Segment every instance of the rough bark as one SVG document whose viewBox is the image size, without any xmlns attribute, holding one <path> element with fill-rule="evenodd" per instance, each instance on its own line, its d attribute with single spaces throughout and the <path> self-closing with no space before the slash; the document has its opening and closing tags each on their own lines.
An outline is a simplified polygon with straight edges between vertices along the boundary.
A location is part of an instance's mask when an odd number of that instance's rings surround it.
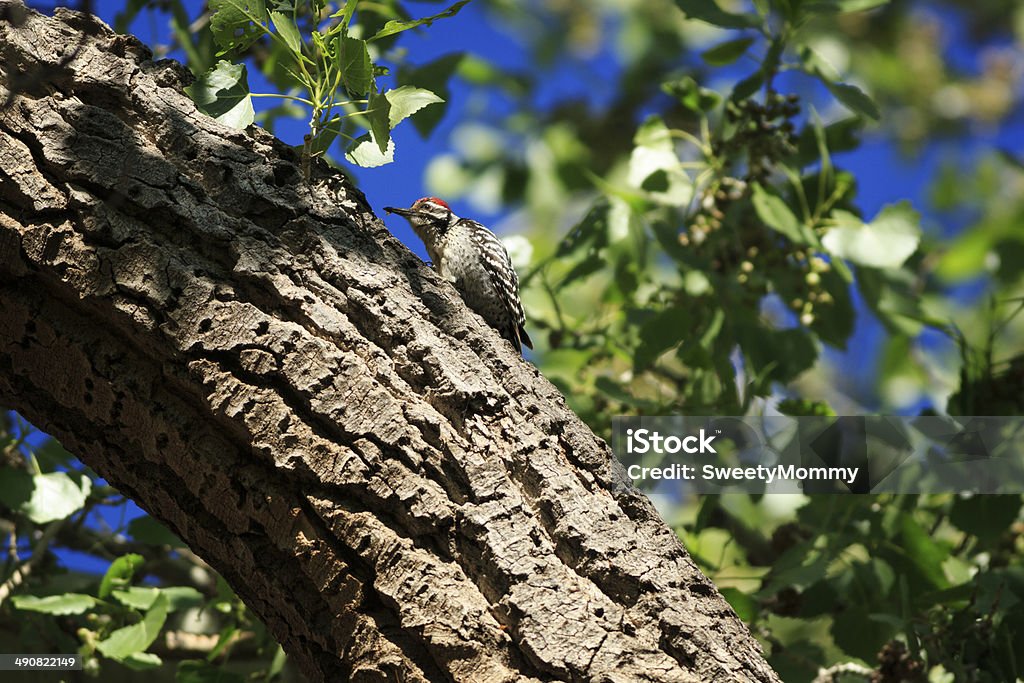
<svg viewBox="0 0 1024 683">
<path fill-rule="evenodd" d="M 231 131 L 199 113 L 181 90 L 186 74 L 178 64 L 151 62 L 145 46 L 85 15 L 59 9 L 51 19 L 7 2 L 0 25 L 0 209 L 0 402 L 24 414 L 173 530 L 227 579 L 313 681 L 776 681 L 755 640 L 618 465 L 609 449 L 567 407 L 559 392 L 462 304 L 456 293 L 387 232 L 358 191 L 325 167 L 304 183 L 292 150 L 261 130 Z"/>
</svg>

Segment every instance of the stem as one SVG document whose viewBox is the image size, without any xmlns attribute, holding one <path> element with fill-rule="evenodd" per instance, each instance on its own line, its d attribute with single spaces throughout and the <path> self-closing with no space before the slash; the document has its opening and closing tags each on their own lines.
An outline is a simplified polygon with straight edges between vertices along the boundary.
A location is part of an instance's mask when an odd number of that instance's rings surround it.
<svg viewBox="0 0 1024 683">
<path fill-rule="evenodd" d="M 679 138 L 691 143 L 704 153 L 705 147 L 704 141 L 687 131 L 676 129 L 670 129 L 669 132 L 670 136 Z"/>
<path fill-rule="evenodd" d="M 300 97 L 275 93 L 250 93 L 250 97 L 274 97 L 296 101 L 312 107 L 315 106 L 313 101 Z"/>
</svg>

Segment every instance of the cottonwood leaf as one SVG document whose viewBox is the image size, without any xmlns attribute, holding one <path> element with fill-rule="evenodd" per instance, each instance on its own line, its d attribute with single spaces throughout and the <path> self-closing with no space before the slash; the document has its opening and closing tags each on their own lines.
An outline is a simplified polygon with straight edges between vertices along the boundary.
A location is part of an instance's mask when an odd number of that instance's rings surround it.
<svg viewBox="0 0 1024 683">
<path fill-rule="evenodd" d="M 842 104 L 855 113 L 864 115 L 874 120 L 879 120 L 880 112 L 876 103 L 865 93 L 856 86 L 849 84 L 824 81 L 825 85 L 830 91 Z"/>
<path fill-rule="evenodd" d="M 382 153 L 371 132 L 361 136 L 354 141 L 346 153 L 346 159 L 351 162 L 362 167 L 375 167 L 394 162 L 394 140 L 389 140 L 386 151 Z"/>
<path fill-rule="evenodd" d="M 761 24 L 761 19 L 757 15 L 749 14 L 735 14 L 722 10 L 714 0 L 676 0 L 676 4 L 686 15 L 688 19 L 697 19 L 720 27 L 738 29 L 757 27 Z"/>
<path fill-rule="evenodd" d="M 66 518 L 83 507 L 91 489 L 91 481 L 85 477 L 81 478 L 81 485 L 77 483 L 65 472 L 55 472 L 33 475 L 21 470 L 6 468 L 0 470 L 0 502 L 24 515 L 37 524 L 44 524 Z"/>
<path fill-rule="evenodd" d="M 677 206 L 686 206 L 692 198 L 693 192 L 692 181 L 683 169 L 670 131 L 659 116 L 650 116 L 639 128 L 634 139 L 635 146 L 630 157 L 627 175 L 627 183 L 632 187 L 643 190 L 647 198 L 662 204 Z"/>
<path fill-rule="evenodd" d="M 273 11 L 270 16 L 274 26 L 278 33 L 292 51 L 297 54 L 301 54 L 302 44 L 302 40 L 300 34 L 293 18 L 281 12 Z"/>
<path fill-rule="evenodd" d="M 721 66 L 731 64 L 741 57 L 753 43 L 754 39 L 749 37 L 730 40 L 719 44 L 701 53 L 702 58 L 709 64 L 717 66 Z"/>
<path fill-rule="evenodd" d="M 116 589 L 112 590 L 111 595 L 114 599 L 126 606 L 143 611 L 150 609 L 162 591 L 155 587 L 130 586 L 125 589 Z"/>
<path fill-rule="evenodd" d="M 41 597 L 29 595 L 17 595 L 12 597 L 12 602 L 17 609 L 56 615 L 64 615 L 81 614 L 94 607 L 98 601 L 93 597 L 88 595 L 72 593 Z"/>
<path fill-rule="evenodd" d="M 110 596 L 113 590 L 127 587 L 137 568 L 143 564 L 144 558 L 139 554 L 129 553 L 114 560 L 108 568 L 101 581 L 98 591 L 99 598 L 104 599 Z"/>
<path fill-rule="evenodd" d="M 255 114 L 247 81 L 246 67 L 242 64 L 234 64 L 222 59 L 209 71 L 204 74 L 192 85 L 185 90 L 196 104 L 198 109 L 223 124 L 236 129 L 243 129 L 253 123 Z"/>
<path fill-rule="evenodd" d="M 382 155 L 386 155 L 388 146 L 391 141 L 390 134 L 390 113 L 391 105 L 387 97 L 375 92 L 370 94 L 367 113 L 372 136 Z"/>
<path fill-rule="evenodd" d="M 168 602 L 167 597 L 161 594 L 154 602 L 141 622 L 115 630 L 105 639 L 97 643 L 97 648 L 104 656 L 117 660 L 121 660 L 143 651 L 151 645 L 159 633 L 166 619 L 168 608 Z"/>
<path fill-rule="evenodd" d="M 422 138 L 426 138 L 441 121 L 446 111 L 448 95 L 448 81 L 455 72 L 466 59 L 465 53 L 451 53 L 443 56 L 427 64 L 410 69 L 403 68 L 399 71 L 398 82 L 403 85 L 414 85 L 436 93 L 440 100 L 440 105 L 418 112 L 411 120 Z"/>
<path fill-rule="evenodd" d="M 378 32 L 369 39 L 371 41 L 376 40 L 423 25 L 429 26 L 436 20 L 453 16 L 459 12 L 471 0 L 460 0 L 445 10 L 437 14 L 420 19 L 407 21 L 397 20 L 388 21 Z"/>
<path fill-rule="evenodd" d="M 389 124 L 393 130 L 400 122 L 427 106 L 431 104 L 445 102 L 442 98 L 429 90 L 407 85 L 388 91 L 383 94 L 390 105 L 389 114 Z"/>
<path fill-rule="evenodd" d="M 209 0 L 210 26 L 214 39 L 221 48 L 218 54 L 222 55 L 232 51 L 240 51 L 246 49 L 267 32 L 268 16 L 264 0 Z"/>
<path fill-rule="evenodd" d="M 770 228 L 782 234 L 797 244 L 814 244 L 814 235 L 793 213 L 782 199 L 770 193 L 759 184 L 753 184 L 752 203 L 759 218 Z"/>
<path fill-rule="evenodd" d="M 859 265 L 875 268 L 898 268 L 915 252 L 920 241 L 919 215 L 907 203 L 885 206 L 870 223 L 864 223 L 855 215 L 842 211 L 833 212 L 833 217 L 839 220 L 839 225 L 829 230 L 822 239 L 823 246 L 831 253 Z"/>
<path fill-rule="evenodd" d="M 366 41 L 354 38 L 343 36 L 340 41 L 341 49 L 339 53 L 342 79 L 347 90 L 354 95 L 364 95 L 369 92 L 373 81 L 373 66 L 370 58 Z"/>
</svg>

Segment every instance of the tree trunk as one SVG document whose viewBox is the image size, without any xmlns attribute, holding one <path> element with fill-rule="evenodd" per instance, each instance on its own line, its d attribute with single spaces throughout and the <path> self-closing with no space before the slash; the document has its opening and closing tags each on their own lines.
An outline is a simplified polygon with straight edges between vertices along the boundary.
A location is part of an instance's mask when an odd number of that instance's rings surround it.
<svg viewBox="0 0 1024 683">
<path fill-rule="evenodd" d="M 188 73 L 174 62 L 150 62 L 147 48 L 86 15 L 58 9 L 52 19 L 0 1 L 0 402 L 20 412 L 174 531 L 227 579 L 313 681 L 776 681 L 755 640 L 616 462 L 609 448 L 568 409 L 560 393 L 463 305 L 456 292 L 387 232 L 361 195 L 337 173 L 321 166 L 304 182 L 293 150 L 261 130 L 233 131 L 200 114 L 181 90 Z"/>
</svg>

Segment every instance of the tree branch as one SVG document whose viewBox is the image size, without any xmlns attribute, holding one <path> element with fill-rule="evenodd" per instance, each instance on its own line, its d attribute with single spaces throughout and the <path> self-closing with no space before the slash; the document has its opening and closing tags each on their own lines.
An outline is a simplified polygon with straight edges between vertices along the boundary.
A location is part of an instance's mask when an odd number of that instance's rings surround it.
<svg viewBox="0 0 1024 683">
<path fill-rule="evenodd" d="M 227 579 L 313 681 L 363 680 L 442 681 L 777 681 L 751 635 L 617 464 L 607 446 L 573 415 L 556 389 L 463 305 L 455 292 L 386 231 L 359 192 L 322 164 L 304 184 L 294 151 L 259 129 L 233 132 L 199 113 L 181 90 L 186 72 L 171 62 L 152 63 L 144 46 L 85 15 L 58 9 L 52 19 L 22 9 L 22 22 L 0 21 L 1 110 L 0 130 L 0 401 L 21 412 L 173 530 Z M 67 60 L 60 46 L 77 46 Z"/>
</svg>

